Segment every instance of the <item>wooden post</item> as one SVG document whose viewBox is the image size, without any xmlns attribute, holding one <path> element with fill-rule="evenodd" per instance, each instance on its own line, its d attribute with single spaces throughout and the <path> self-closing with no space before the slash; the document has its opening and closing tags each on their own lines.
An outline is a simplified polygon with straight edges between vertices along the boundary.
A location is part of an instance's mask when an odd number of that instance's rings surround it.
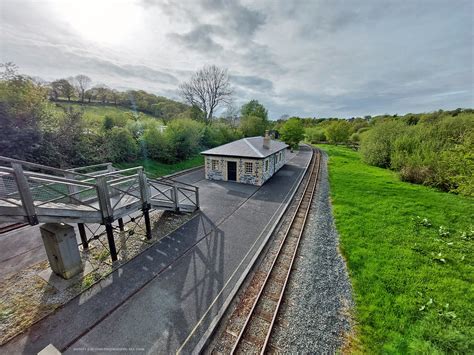
<svg viewBox="0 0 474 355">
<path fill-rule="evenodd" d="M 150 200 L 150 188 L 148 184 L 146 175 L 144 173 L 142 168 L 139 168 L 137 172 L 138 174 L 140 189 L 140 194 L 142 202 L 143 208 L 149 208 Z"/>
<path fill-rule="evenodd" d="M 84 223 L 78 223 L 78 228 L 80 236 L 82 243 L 83 249 L 88 249 L 88 242 L 86 233 L 84 225 Z"/>
<path fill-rule="evenodd" d="M 110 222 L 106 222 L 108 223 L 105 223 L 107 237 L 110 250 L 111 257 L 112 261 L 116 261 L 118 259 L 114 239 L 112 223 Z"/>
<path fill-rule="evenodd" d="M 15 178 L 23 208 L 26 214 L 28 221 L 32 226 L 38 224 L 38 220 L 35 209 L 34 202 L 28 182 L 23 170 L 21 164 L 16 163 L 12 163 L 11 165 L 14 171 Z"/>
<path fill-rule="evenodd" d="M 96 177 L 97 185 L 97 190 L 99 201 L 99 205 L 102 212 L 103 224 L 105 225 L 110 252 L 112 261 L 117 261 L 117 254 L 114 239 L 112 223 L 113 221 L 113 214 L 108 187 L 106 177 Z"/>
<path fill-rule="evenodd" d="M 172 194 L 172 198 L 174 205 L 174 211 L 177 212 L 179 207 L 178 205 L 179 193 L 177 186 L 173 185 Z"/>
<path fill-rule="evenodd" d="M 108 218 L 112 218 L 113 221 L 113 214 L 107 182 L 106 177 L 98 177 L 96 178 L 97 184 L 97 192 L 99 201 L 99 205 L 102 212 L 102 216 L 104 220 Z"/>
<path fill-rule="evenodd" d="M 144 173 L 141 167 L 138 171 L 139 183 L 140 187 L 140 191 L 142 203 L 142 209 L 145 221 L 146 231 L 146 238 L 151 240 L 151 225 L 149 216 L 150 204 L 150 188 L 148 184 L 146 175 Z"/>
<path fill-rule="evenodd" d="M 79 190 L 77 185 L 72 185 L 68 184 L 67 186 L 69 194 L 73 195 L 74 193 L 74 198 L 75 196 L 76 200 L 70 197 L 69 200 L 70 200 L 69 202 L 74 204 L 74 203 L 78 204 L 77 199 L 80 199 L 80 195 L 76 193 L 80 191 Z M 68 174 L 65 174 L 65 178 L 72 179 L 70 180 L 75 180 L 74 174 L 70 173 L 66 173 Z"/>
<path fill-rule="evenodd" d="M 199 187 L 196 186 L 195 188 L 196 198 L 195 196 L 196 202 L 196 208 L 198 209 L 200 208 L 199 193 Z"/>
<path fill-rule="evenodd" d="M 144 217 L 145 221 L 146 231 L 146 237 L 149 241 L 152 238 L 151 227 L 150 219 L 149 214 L 149 209 L 144 209 L 143 212 Z"/>
<path fill-rule="evenodd" d="M 116 170 L 114 168 L 112 164 L 113 163 L 107 163 L 107 170 L 108 172 L 112 172 Z"/>
</svg>

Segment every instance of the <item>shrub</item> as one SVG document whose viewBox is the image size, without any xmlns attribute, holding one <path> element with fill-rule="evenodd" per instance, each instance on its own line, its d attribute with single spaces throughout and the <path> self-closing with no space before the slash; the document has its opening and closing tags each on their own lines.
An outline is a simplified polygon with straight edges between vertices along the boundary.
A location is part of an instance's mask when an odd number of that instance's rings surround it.
<svg viewBox="0 0 474 355">
<path fill-rule="evenodd" d="M 240 136 L 238 132 L 227 124 L 220 122 L 216 122 L 211 124 L 206 125 L 203 131 L 201 141 L 201 145 L 209 148 L 221 145 L 230 142 L 239 138 Z"/>
<path fill-rule="evenodd" d="M 391 157 L 393 150 L 393 143 L 396 137 L 400 136 L 405 129 L 406 125 L 399 121 L 395 120 L 385 120 L 375 124 L 373 128 L 362 135 L 361 144 L 361 148 L 360 150 L 364 161 L 371 165 L 387 168 L 391 166 Z"/>
<path fill-rule="evenodd" d="M 349 141 L 352 143 L 359 143 L 360 141 L 360 134 L 358 133 L 354 133 L 350 136 Z"/>
<path fill-rule="evenodd" d="M 144 157 L 148 157 L 155 160 L 160 161 L 166 161 L 170 160 L 168 156 L 168 143 L 166 138 L 164 134 L 160 132 L 157 127 L 151 127 L 145 131 L 142 137 L 143 147 L 143 153 Z"/>
<path fill-rule="evenodd" d="M 136 141 L 132 135 L 127 129 L 120 127 L 115 127 L 106 133 L 105 140 L 106 138 L 105 146 L 107 153 L 108 158 L 113 162 L 119 162 L 132 161 L 137 158 L 138 150 L 138 146 Z"/>
<path fill-rule="evenodd" d="M 240 129 L 245 137 L 260 136 L 264 134 L 267 127 L 267 122 L 264 118 L 256 116 L 242 116 L 240 123 Z"/>
<path fill-rule="evenodd" d="M 326 136 L 324 130 L 320 128 L 316 127 L 310 127 L 305 129 L 305 134 L 307 141 L 314 144 L 314 143 L 325 142 L 326 140 Z"/>
<path fill-rule="evenodd" d="M 164 134 L 167 140 L 167 152 L 168 150 L 167 159 L 171 162 L 178 161 L 186 159 L 198 152 L 205 125 L 204 124 L 187 118 L 177 119 L 170 122 L 165 131 Z"/>
<path fill-rule="evenodd" d="M 332 122 L 327 126 L 326 131 L 326 136 L 328 141 L 333 144 L 344 143 L 348 142 L 351 130 L 351 125 L 348 121 L 344 120 L 337 120 Z"/>
</svg>

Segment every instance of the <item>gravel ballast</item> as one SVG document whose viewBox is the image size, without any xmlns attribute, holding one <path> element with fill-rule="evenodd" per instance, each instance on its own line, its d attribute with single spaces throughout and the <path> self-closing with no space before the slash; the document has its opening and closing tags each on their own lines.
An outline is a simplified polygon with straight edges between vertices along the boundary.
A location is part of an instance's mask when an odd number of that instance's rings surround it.
<svg viewBox="0 0 474 355">
<path fill-rule="evenodd" d="M 322 151 L 320 178 L 313 200 L 305 231 L 302 238 L 294 268 L 285 292 L 285 301 L 280 309 L 277 323 L 273 333 L 271 344 L 277 346 L 278 350 L 291 353 L 335 353 L 343 347 L 346 339 L 350 338 L 352 325 L 351 316 L 353 305 L 352 290 L 344 260 L 338 249 L 339 239 L 332 215 L 332 210 L 330 200 L 327 163 L 328 159 L 327 155 Z"/>
</svg>

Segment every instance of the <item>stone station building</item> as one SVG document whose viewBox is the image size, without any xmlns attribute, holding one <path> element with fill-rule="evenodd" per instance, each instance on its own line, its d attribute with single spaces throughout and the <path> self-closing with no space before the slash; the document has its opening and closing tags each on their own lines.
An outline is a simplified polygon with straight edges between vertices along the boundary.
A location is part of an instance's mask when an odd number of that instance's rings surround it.
<svg viewBox="0 0 474 355">
<path fill-rule="evenodd" d="M 260 186 L 262 185 L 286 163 L 286 152 L 288 145 L 279 141 L 273 140 L 269 137 L 267 132 L 265 137 L 253 137 L 245 138 L 217 147 L 201 152 L 205 157 L 205 177 L 210 180 L 233 181 Z"/>
</svg>

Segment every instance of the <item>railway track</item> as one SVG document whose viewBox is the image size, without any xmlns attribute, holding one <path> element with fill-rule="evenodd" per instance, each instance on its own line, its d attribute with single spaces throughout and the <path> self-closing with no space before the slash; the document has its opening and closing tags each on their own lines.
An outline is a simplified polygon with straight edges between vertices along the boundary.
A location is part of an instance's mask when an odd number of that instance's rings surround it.
<svg viewBox="0 0 474 355">
<path fill-rule="evenodd" d="M 270 266 L 263 270 L 257 270 L 254 277 L 257 281 L 251 280 L 250 292 L 246 292 L 243 300 L 244 308 L 249 310 L 238 331 L 233 323 L 232 332 L 225 334 L 227 340 L 226 348 L 230 350 L 230 354 L 280 352 L 280 349 L 276 348 L 270 344 L 271 335 L 291 272 L 301 238 L 317 184 L 320 166 L 320 152 L 316 149 L 311 166 L 309 176 L 305 183 L 302 195 L 291 215 L 282 237 L 277 240 L 279 244 L 274 252 L 269 253 L 269 260 L 265 260 Z M 251 307 L 247 306 L 250 301 Z"/>
</svg>

